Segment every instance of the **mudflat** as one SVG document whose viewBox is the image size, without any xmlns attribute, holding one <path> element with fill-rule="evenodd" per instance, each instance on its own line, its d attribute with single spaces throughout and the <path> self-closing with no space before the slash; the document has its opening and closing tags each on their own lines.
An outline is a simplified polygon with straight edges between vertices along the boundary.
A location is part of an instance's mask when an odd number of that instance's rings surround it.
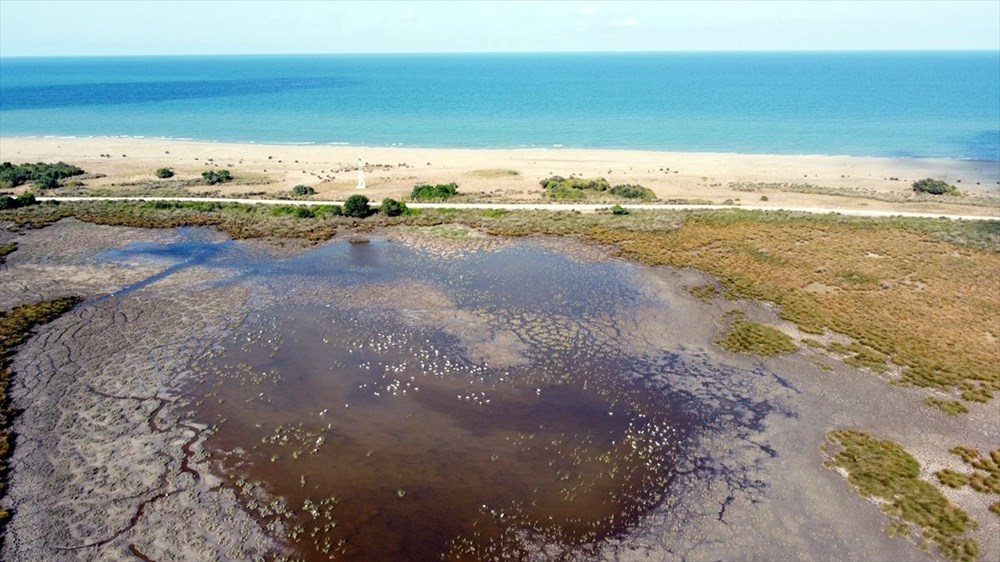
<svg viewBox="0 0 1000 562">
<path fill-rule="evenodd" d="M 994 450 L 1000 435 L 991 404 L 970 404 L 968 413 L 957 417 L 923 406 L 924 390 L 888 384 L 886 377 L 802 347 L 770 358 L 725 351 L 717 342 L 734 315 L 773 326 L 800 344 L 808 337 L 765 302 L 723 299 L 712 276 L 691 269 L 644 265 L 616 258 L 609 248 L 565 238 L 501 238 L 465 227 L 394 227 L 310 245 L 280 240 L 233 240 L 209 228 L 149 229 L 102 226 L 66 219 L 45 228 L 1 233 L 0 242 L 18 242 L 0 270 L 0 297 L 11 306 L 71 294 L 86 298 L 76 309 L 40 329 L 14 358 L 13 406 L 21 409 L 5 504 L 13 508 L 1 555 L 12 560 L 327 558 L 358 560 L 492 559 L 514 551 L 525 559 L 669 560 L 719 558 L 879 560 L 934 559 L 909 538 L 886 534 L 888 519 L 835 471 L 824 467 L 823 436 L 836 428 L 867 428 L 900 443 L 922 461 L 922 476 L 951 463 L 944 443 Z M 971 532 L 986 560 L 1000 552 L 998 522 L 972 494 L 945 492 L 981 524 Z"/>
</svg>

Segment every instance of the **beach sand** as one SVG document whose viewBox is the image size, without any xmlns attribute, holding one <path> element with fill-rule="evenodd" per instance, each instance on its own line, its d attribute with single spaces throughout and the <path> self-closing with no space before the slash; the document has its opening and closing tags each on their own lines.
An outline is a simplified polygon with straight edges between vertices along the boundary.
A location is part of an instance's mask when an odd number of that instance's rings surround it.
<svg viewBox="0 0 1000 562">
<path fill-rule="evenodd" d="M 251 193 L 280 194 L 301 183 L 317 190 L 316 199 L 340 200 L 356 192 L 358 157 L 365 161 L 367 194 L 372 199 L 407 197 L 414 184 L 457 182 L 460 192 L 495 201 L 538 201 L 543 194 L 538 181 L 553 175 L 606 178 L 612 185 L 632 182 L 652 189 L 661 200 L 680 199 L 720 203 L 729 200 L 747 205 L 765 200 L 777 206 L 857 208 L 999 215 L 1000 204 L 983 206 L 983 198 L 1000 198 L 1000 166 L 999 162 L 929 159 L 642 151 L 595 149 L 445 149 L 390 147 L 240 144 L 129 138 L 0 138 L 0 160 L 16 163 L 62 160 L 104 177 L 84 180 L 87 188 L 130 189 L 155 183 L 154 170 L 168 166 L 176 172 L 175 180 L 197 180 L 205 170 L 229 169 L 236 181 L 220 186 L 191 187 L 192 191 L 217 190 L 220 197 Z M 905 201 L 913 197 L 912 182 L 927 176 L 953 183 L 969 198 L 940 197 L 940 201 Z M 801 192 L 805 184 L 840 194 Z M 753 190 L 734 188 L 739 184 L 756 184 Z M 979 206 L 967 205 L 972 197 L 979 198 Z"/>
</svg>

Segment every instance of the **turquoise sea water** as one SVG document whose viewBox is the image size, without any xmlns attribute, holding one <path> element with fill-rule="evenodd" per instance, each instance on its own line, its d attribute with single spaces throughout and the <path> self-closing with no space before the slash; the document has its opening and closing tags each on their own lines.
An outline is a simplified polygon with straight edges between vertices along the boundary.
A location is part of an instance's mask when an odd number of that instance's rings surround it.
<svg viewBox="0 0 1000 562">
<path fill-rule="evenodd" d="M 579 147 L 792 154 L 831 154 L 1000 160 L 1000 52 L 870 53 L 521 54 L 54 58 L 0 58 L 0 136 L 142 136 L 242 142 L 447 147 Z"/>
</svg>

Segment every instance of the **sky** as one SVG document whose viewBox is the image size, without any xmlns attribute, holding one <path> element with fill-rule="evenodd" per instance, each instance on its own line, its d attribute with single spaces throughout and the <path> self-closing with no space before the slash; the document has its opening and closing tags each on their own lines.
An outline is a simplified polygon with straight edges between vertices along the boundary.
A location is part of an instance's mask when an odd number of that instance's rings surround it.
<svg viewBox="0 0 1000 562">
<path fill-rule="evenodd" d="M 297 1 L 46 1 L 0 0 L 0 57 L 41 56 L 353 53 L 499 52 L 861 50 L 1000 49 L 1000 0 L 968 1 L 807 1 L 803 2 L 699 1 L 694 2 L 576 1 L 440 1 L 418 2 L 391 1 L 341 2 Z"/>
</svg>

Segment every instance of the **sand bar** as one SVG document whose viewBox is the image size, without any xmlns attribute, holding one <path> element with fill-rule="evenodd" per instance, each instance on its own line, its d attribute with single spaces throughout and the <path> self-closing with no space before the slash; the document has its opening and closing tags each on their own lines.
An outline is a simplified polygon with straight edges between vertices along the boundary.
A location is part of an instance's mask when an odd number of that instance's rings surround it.
<svg viewBox="0 0 1000 562">
<path fill-rule="evenodd" d="M 634 183 L 651 188 L 661 200 L 682 199 L 694 202 L 757 204 L 791 207 L 849 208 L 997 216 L 1000 205 L 972 206 L 955 199 L 927 202 L 903 201 L 912 194 L 911 182 L 928 176 L 953 183 L 971 198 L 1000 198 L 1000 163 L 995 161 L 827 156 L 773 155 L 585 149 L 434 149 L 428 148 L 242 144 L 130 138 L 26 138 L 0 137 L 0 160 L 16 163 L 63 160 L 105 177 L 86 180 L 87 187 L 116 189 L 154 181 L 153 171 L 164 166 L 174 169 L 177 180 L 196 179 L 207 169 L 229 169 L 237 180 L 218 189 L 217 197 L 250 193 L 279 194 L 300 183 L 317 189 L 316 199 L 340 200 L 356 191 L 358 157 L 365 162 L 368 197 L 406 197 L 414 184 L 457 182 L 461 192 L 509 202 L 541 200 L 540 180 L 553 175 L 607 178 L 611 184 Z M 800 192 L 805 185 L 843 192 L 839 194 Z M 741 185 L 755 186 L 752 191 L 738 189 Z"/>
</svg>

